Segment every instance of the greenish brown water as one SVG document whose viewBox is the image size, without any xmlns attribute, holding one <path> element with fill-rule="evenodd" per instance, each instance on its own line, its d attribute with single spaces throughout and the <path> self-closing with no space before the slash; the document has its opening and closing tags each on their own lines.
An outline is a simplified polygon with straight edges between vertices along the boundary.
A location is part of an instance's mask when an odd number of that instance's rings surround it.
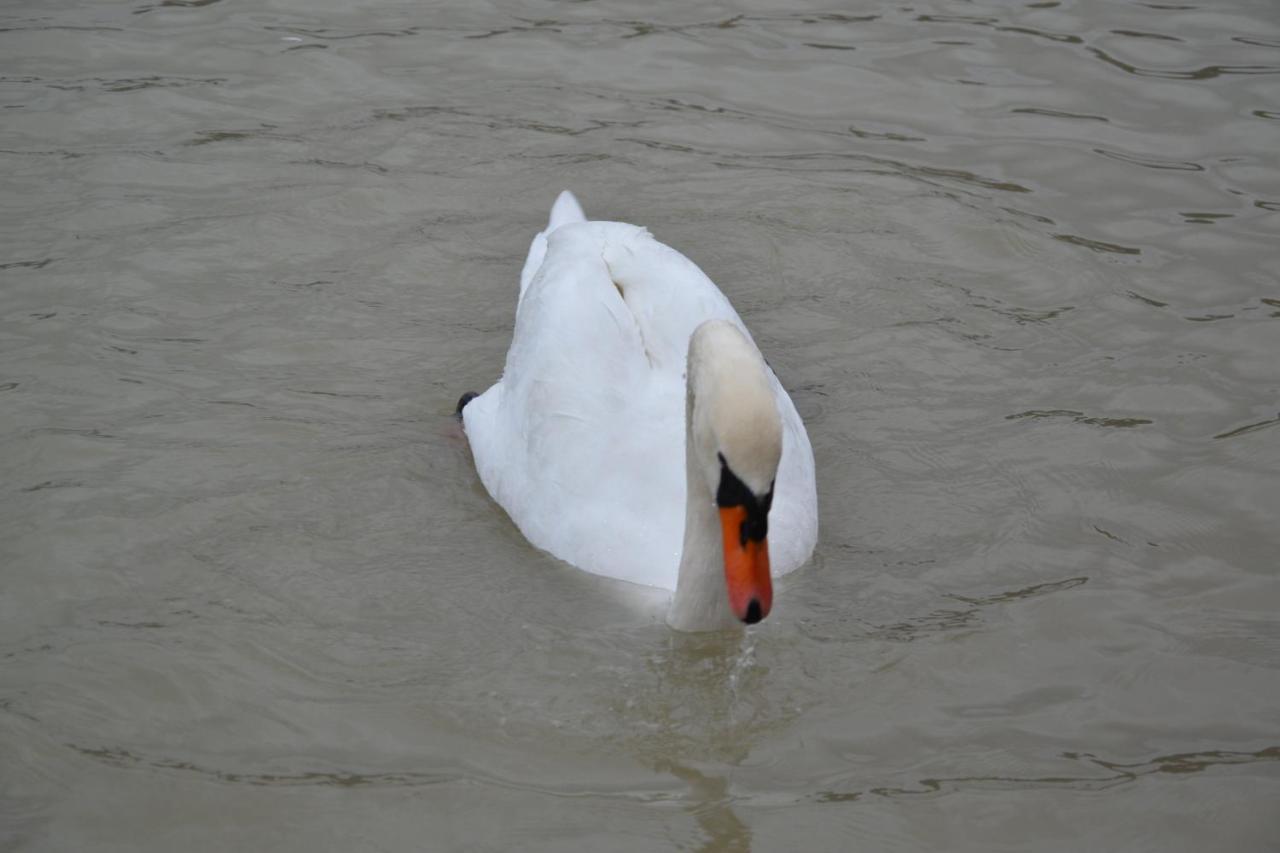
<svg viewBox="0 0 1280 853">
<path fill-rule="evenodd" d="M 1280 16 L 1273 1 L 866 4 L 563 2 L 412 3 L 203 0 L 98 4 L 72 0 L 8 5 L 0 15 L 0 848 L 20 850 L 1272 850 L 1280 833 L 1280 589 L 1276 568 L 1280 462 Z M 743 639 L 673 635 L 654 597 L 585 575 L 530 549 L 480 487 L 450 413 L 461 391 L 486 388 L 502 368 L 525 249 L 559 189 L 573 188 L 592 216 L 638 222 L 697 261 L 737 305 L 807 422 L 818 462 L 822 534 L 815 560 L 781 586 L 772 616 Z"/>
</svg>

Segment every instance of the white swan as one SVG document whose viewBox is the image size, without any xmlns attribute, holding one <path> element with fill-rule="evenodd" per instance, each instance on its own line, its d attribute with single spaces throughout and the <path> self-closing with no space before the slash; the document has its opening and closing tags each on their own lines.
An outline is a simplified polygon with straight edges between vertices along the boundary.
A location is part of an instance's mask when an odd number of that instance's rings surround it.
<svg viewBox="0 0 1280 853">
<path fill-rule="evenodd" d="M 588 572 L 675 591 L 667 621 L 679 630 L 710 630 L 761 620 L 772 606 L 771 577 L 793 571 L 809 558 L 818 536 L 813 453 L 801 419 L 728 300 L 695 264 L 636 225 L 587 221 L 574 195 L 566 191 L 555 201 L 546 231 L 535 236 L 523 271 L 514 331 L 502 378 L 480 396 L 466 395 L 459 404 L 480 479 L 531 543 Z"/>
</svg>

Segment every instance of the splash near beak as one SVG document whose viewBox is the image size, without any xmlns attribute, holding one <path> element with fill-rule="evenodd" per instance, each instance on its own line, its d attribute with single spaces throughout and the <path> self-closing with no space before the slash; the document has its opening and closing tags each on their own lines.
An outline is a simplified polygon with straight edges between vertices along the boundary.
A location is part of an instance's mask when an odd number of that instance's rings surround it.
<svg viewBox="0 0 1280 853">
<path fill-rule="evenodd" d="M 758 540 L 749 537 L 748 513 L 746 507 L 740 505 L 719 508 L 722 526 L 725 575 L 730 605 L 736 617 L 748 624 L 755 624 L 769 614 L 772 601 L 772 590 L 767 540 L 762 534 Z"/>
</svg>

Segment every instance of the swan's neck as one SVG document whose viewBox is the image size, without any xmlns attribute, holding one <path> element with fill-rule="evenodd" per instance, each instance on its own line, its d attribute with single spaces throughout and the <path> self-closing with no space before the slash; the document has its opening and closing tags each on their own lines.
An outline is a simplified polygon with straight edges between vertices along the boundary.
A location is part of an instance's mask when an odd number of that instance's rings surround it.
<svg viewBox="0 0 1280 853">
<path fill-rule="evenodd" d="M 724 572 L 724 560 L 718 511 L 714 497 L 698 464 L 692 432 L 692 403 L 690 399 L 686 414 L 686 514 L 682 553 L 675 592 L 666 620 L 674 629 L 686 631 L 707 631 L 741 626 L 730 608 Z"/>
<path fill-rule="evenodd" d="M 690 337 L 686 377 L 686 505 L 684 539 L 674 596 L 667 621 L 679 630 L 704 631 L 740 626 L 739 618 L 752 623 L 767 615 L 771 599 L 764 518 L 760 516 L 761 499 L 767 514 L 781 454 L 781 422 L 767 366 L 746 333 L 727 320 L 710 320 L 701 324 Z M 758 517 L 749 530 L 747 520 L 740 520 L 740 541 L 731 541 L 731 556 L 740 613 L 730 601 L 719 498 L 730 503 L 724 509 L 744 513 L 750 503 Z M 752 493 L 733 497 L 734 486 L 740 491 L 749 489 Z M 748 557 L 748 537 L 755 544 Z"/>
</svg>

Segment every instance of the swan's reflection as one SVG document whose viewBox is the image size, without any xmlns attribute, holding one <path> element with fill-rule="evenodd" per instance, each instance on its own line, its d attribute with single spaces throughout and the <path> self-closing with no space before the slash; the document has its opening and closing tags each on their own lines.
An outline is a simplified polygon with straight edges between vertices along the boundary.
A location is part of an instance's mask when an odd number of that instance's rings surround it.
<svg viewBox="0 0 1280 853">
<path fill-rule="evenodd" d="M 633 748 L 637 759 L 654 770 L 674 776 L 688 787 L 686 809 L 707 837 L 701 851 L 743 851 L 751 849 L 751 830 L 734 810 L 729 778 L 734 766 L 740 764 L 760 741 L 788 725 L 790 714 L 772 706 L 764 689 L 769 669 L 757 662 L 755 638 L 751 634 L 736 632 L 689 634 L 669 632 L 663 649 L 650 657 L 646 664 L 653 677 L 652 688 L 627 698 L 621 706 L 629 728 L 634 731 Z"/>
<path fill-rule="evenodd" d="M 659 766 L 654 768 L 670 773 L 688 784 L 690 804 L 684 809 L 694 817 L 708 839 L 697 849 L 705 853 L 724 851 L 749 851 L 751 847 L 751 831 L 733 810 L 728 792 L 728 779 L 724 776 L 709 776 L 691 767 L 672 762 L 665 767 Z"/>
</svg>

